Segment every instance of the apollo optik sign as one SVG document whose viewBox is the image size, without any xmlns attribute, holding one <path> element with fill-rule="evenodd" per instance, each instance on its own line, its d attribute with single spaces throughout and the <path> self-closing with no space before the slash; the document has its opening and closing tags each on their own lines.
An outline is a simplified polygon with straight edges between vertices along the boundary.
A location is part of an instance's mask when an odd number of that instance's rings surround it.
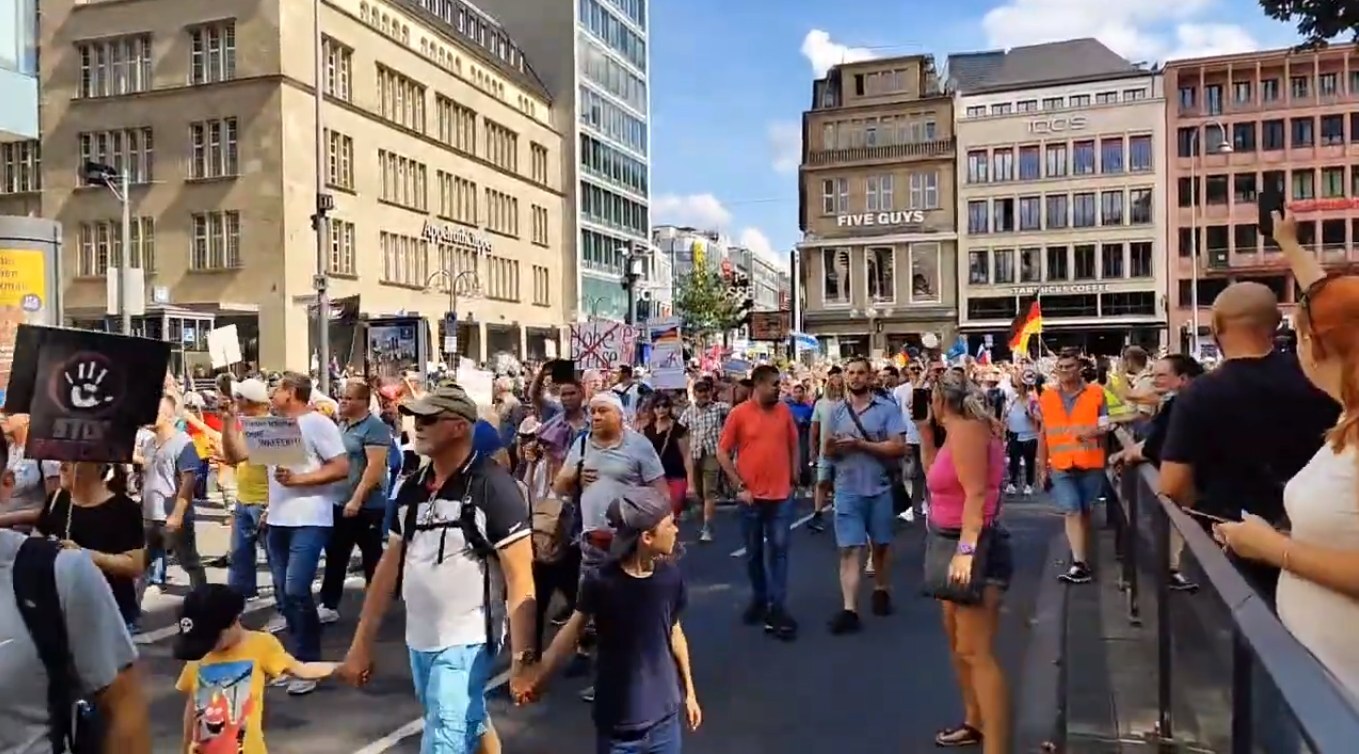
<svg viewBox="0 0 1359 754">
<path fill-rule="evenodd" d="M 855 214 L 840 215 L 836 217 L 837 226 L 846 228 L 876 226 L 887 226 L 918 225 L 925 222 L 925 213 L 921 210 L 906 210 L 904 211 L 895 211 Z"/>
</svg>

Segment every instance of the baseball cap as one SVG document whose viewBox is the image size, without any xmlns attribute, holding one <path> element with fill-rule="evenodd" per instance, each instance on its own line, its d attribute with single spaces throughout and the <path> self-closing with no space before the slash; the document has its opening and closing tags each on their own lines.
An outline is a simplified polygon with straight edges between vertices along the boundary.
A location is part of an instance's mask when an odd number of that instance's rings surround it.
<svg viewBox="0 0 1359 754">
<path fill-rule="evenodd" d="M 608 506 L 605 518 L 614 531 L 609 551 L 610 560 L 625 558 L 634 551 L 642 534 L 652 530 L 672 513 L 670 500 L 651 487 L 627 487 L 620 490 Z"/>
<path fill-rule="evenodd" d="M 191 661 L 200 660 L 215 648 L 223 632 L 234 624 L 244 612 L 245 600 L 241 593 L 224 584 L 209 583 L 193 589 L 184 599 L 180 606 L 178 627 L 179 632 L 174 644 L 174 655 L 178 660 Z"/>
<path fill-rule="evenodd" d="M 232 384 L 232 396 L 254 403 L 269 403 L 269 389 L 262 380 L 252 378 Z"/>
<path fill-rule="evenodd" d="M 474 423 L 479 419 L 477 404 L 466 393 L 463 388 L 455 383 L 448 382 L 439 385 L 419 398 L 403 402 L 399 408 L 402 414 L 414 416 L 434 416 L 444 413 L 450 413 Z"/>
</svg>

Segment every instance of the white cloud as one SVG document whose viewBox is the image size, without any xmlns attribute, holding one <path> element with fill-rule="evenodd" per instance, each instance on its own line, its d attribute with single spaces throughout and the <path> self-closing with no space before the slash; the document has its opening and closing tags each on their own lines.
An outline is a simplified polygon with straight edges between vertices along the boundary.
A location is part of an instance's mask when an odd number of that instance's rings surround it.
<svg viewBox="0 0 1359 754">
<path fill-rule="evenodd" d="M 802 158 L 802 126 L 795 122 L 777 121 L 769 124 L 767 128 L 767 136 L 772 154 L 772 166 L 775 171 L 782 174 L 796 174 Z"/>
<path fill-rule="evenodd" d="M 754 227 L 747 227 L 742 230 L 738 236 L 737 243 L 782 269 L 788 267 L 788 255 L 777 252 L 768 238 L 762 231 Z"/>
<path fill-rule="evenodd" d="M 1010 0 L 985 14 L 981 22 L 990 46 L 1004 48 L 1087 37 L 1097 38 L 1116 52 L 1134 61 L 1163 61 L 1168 59 L 1232 53 L 1257 48 L 1257 41 L 1242 27 L 1234 24 L 1198 22 L 1219 0 L 1034 0 Z"/>
<path fill-rule="evenodd" d="M 684 195 L 667 194 L 654 197 L 651 204 L 652 211 L 659 223 L 693 227 L 700 229 L 721 229 L 731 221 L 731 214 L 712 193 Z"/>
<path fill-rule="evenodd" d="M 828 32 L 818 29 L 812 29 L 805 36 L 801 46 L 801 52 L 810 62 L 813 74 L 817 78 L 824 76 L 832 66 L 862 61 L 875 57 L 874 52 L 868 48 L 847 46 L 833 41 Z"/>
</svg>

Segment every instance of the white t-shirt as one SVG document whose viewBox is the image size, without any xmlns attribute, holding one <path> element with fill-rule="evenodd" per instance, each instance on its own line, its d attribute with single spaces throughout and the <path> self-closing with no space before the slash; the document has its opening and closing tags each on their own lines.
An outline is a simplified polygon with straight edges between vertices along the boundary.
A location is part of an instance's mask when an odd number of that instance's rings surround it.
<svg viewBox="0 0 1359 754">
<path fill-rule="evenodd" d="M 297 527 L 310 526 L 333 527 L 333 506 L 340 502 L 341 492 L 340 483 L 300 487 L 287 487 L 278 483 L 274 477 L 275 467 L 270 466 L 269 471 L 269 499 L 268 522 L 270 526 Z M 297 473 L 313 472 L 329 460 L 346 455 L 342 434 L 336 424 L 320 412 L 311 411 L 298 417 L 306 456 L 306 463 L 290 468 Z"/>
<path fill-rule="evenodd" d="M 919 430 L 912 418 L 912 406 L 915 386 L 907 381 L 893 389 L 893 395 L 902 412 L 906 428 L 906 440 L 909 445 L 920 445 Z"/>
</svg>

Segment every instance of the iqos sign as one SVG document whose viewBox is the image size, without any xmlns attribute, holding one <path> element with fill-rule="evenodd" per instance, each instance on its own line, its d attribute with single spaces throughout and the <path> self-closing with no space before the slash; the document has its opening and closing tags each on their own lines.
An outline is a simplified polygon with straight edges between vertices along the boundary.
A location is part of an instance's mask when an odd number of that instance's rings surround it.
<svg viewBox="0 0 1359 754">
<path fill-rule="evenodd" d="M 1038 134 L 1061 133 L 1083 130 L 1087 127 L 1088 123 L 1086 116 L 1067 116 L 1033 120 L 1028 123 L 1028 132 Z"/>
</svg>

